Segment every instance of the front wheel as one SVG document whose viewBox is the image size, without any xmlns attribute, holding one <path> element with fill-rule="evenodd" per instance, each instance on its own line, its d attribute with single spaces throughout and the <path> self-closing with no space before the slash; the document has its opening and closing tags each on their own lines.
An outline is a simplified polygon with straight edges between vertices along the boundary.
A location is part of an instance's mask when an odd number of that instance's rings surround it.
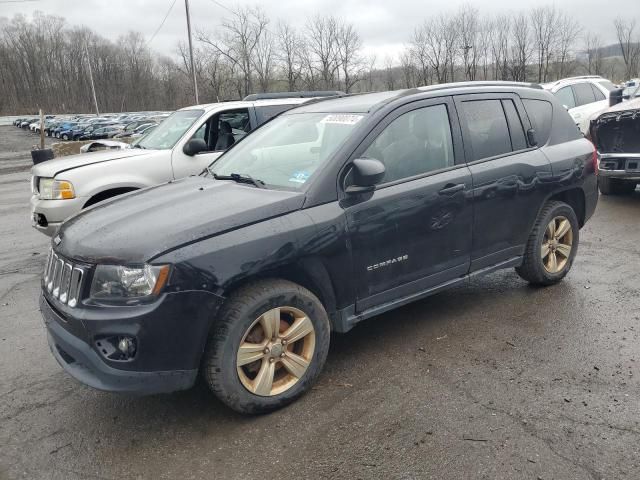
<svg viewBox="0 0 640 480">
<path fill-rule="evenodd" d="M 575 212 L 568 204 L 557 201 L 551 201 L 544 206 L 539 215 L 527 241 L 523 262 L 516 270 L 520 277 L 532 284 L 545 286 L 557 283 L 563 279 L 570 270 L 578 248 L 579 240 L 579 225 Z"/>
<path fill-rule="evenodd" d="M 327 356 L 330 338 L 329 320 L 323 305 L 313 293 L 297 284 L 284 280 L 274 279 L 258 281 L 241 288 L 231 295 L 221 310 L 212 328 L 203 359 L 202 372 L 210 388 L 219 399 L 238 412 L 252 414 L 264 413 L 278 409 L 292 402 L 310 389 L 320 373 Z"/>
</svg>

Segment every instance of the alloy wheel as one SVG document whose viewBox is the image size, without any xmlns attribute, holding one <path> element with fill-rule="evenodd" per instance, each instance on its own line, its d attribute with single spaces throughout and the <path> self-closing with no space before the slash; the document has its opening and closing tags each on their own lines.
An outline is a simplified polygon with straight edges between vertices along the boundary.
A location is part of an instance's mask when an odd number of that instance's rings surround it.
<svg viewBox="0 0 640 480">
<path fill-rule="evenodd" d="M 315 350 L 315 331 L 312 321 L 303 311 L 293 307 L 284 306 L 269 310 L 254 321 L 245 333 L 237 351 L 237 372 L 243 386 L 253 394 L 261 396 L 273 396 L 286 392 L 301 379 L 309 367 Z"/>
<path fill-rule="evenodd" d="M 571 224 L 567 218 L 563 216 L 557 216 L 552 219 L 547 226 L 541 246 L 541 256 L 544 267 L 547 272 L 554 274 L 561 272 L 569 260 L 573 246 L 573 232 Z"/>
</svg>

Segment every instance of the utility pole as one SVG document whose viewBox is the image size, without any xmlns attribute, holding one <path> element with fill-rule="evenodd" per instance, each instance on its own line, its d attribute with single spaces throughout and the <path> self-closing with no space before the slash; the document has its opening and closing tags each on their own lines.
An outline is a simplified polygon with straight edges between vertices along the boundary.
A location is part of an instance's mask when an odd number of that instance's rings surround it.
<svg viewBox="0 0 640 480">
<path fill-rule="evenodd" d="M 95 108 L 97 117 L 98 116 L 100 116 L 98 106 L 95 89 L 91 65 L 87 45 L 88 44 L 84 43 L 85 51 L 88 67 L 92 92 Z"/>
<path fill-rule="evenodd" d="M 188 37 L 189 46 L 190 62 L 193 79 L 195 100 L 195 104 L 199 104 L 197 82 L 193 56 L 192 39 L 191 28 L 189 8 L 189 1 L 185 0 L 186 18 L 187 21 Z"/>
</svg>

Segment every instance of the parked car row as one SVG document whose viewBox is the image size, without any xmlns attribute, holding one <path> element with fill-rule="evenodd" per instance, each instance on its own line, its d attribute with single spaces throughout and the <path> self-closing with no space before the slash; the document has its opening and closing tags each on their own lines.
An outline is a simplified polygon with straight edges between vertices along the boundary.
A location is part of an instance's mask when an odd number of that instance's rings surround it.
<svg viewBox="0 0 640 480">
<path fill-rule="evenodd" d="M 64 116 L 47 116 L 44 123 L 44 129 L 45 135 L 63 140 L 92 140 L 129 137 L 140 137 L 156 126 L 170 114 L 164 112 L 148 112 L 144 113 L 133 113 L 114 115 L 105 115 L 100 117 L 84 115 Z M 40 118 L 18 118 L 13 123 L 18 127 L 28 129 L 35 133 L 40 133 Z"/>
<path fill-rule="evenodd" d="M 598 199 L 595 148 L 579 131 L 559 99 L 538 85 L 506 82 L 468 82 L 397 91 L 333 97 L 260 100 L 193 106 L 175 112 L 128 150 L 108 151 L 51 160 L 32 167 L 32 209 L 35 228 L 54 237 L 43 277 L 40 305 L 52 354 L 69 374 L 85 384 L 107 391 L 146 393 L 170 392 L 190 388 L 200 373 L 220 401 L 243 413 L 264 413 L 287 405 L 312 388 L 329 352 L 330 332 L 346 332 L 365 319 L 497 270 L 511 267 L 530 284 L 546 286 L 560 282 L 571 268 L 579 247 L 580 230 L 595 211 Z"/>
</svg>

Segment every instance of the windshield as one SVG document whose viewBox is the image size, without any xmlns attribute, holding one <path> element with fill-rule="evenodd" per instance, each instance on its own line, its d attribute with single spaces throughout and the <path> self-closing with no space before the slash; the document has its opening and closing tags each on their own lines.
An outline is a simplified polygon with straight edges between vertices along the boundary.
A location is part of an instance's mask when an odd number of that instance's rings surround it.
<svg viewBox="0 0 640 480">
<path fill-rule="evenodd" d="M 171 149 L 200 116 L 205 112 L 202 110 L 183 110 L 175 112 L 165 119 L 160 125 L 147 135 L 139 140 L 135 145 L 147 149 Z"/>
<path fill-rule="evenodd" d="M 625 88 L 623 92 L 623 96 L 627 97 L 627 96 L 631 99 L 640 96 L 640 85 L 636 85 L 638 86 L 633 86 Z"/>
<path fill-rule="evenodd" d="M 267 185 L 297 190 L 301 189 L 319 167 L 323 165 L 336 150 L 358 122 L 362 119 L 364 115 L 317 113 L 303 113 L 281 116 L 266 124 L 244 139 L 216 161 L 209 169 L 211 173 L 222 176 L 237 174 L 252 177 L 263 182 Z"/>
</svg>

